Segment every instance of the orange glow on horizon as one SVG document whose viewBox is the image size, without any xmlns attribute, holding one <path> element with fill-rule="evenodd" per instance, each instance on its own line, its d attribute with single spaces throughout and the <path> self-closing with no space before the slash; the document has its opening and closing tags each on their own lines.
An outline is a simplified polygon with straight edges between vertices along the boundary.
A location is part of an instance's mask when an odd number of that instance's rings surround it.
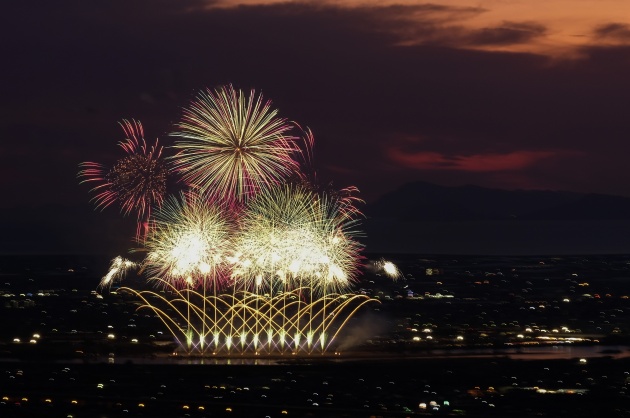
<svg viewBox="0 0 630 418">
<path fill-rule="evenodd" d="M 445 32 L 439 41 L 451 41 L 450 46 L 468 49 L 534 53 L 555 57 L 579 57 L 579 48 L 594 45 L 609 45 L 630 44 L 630 2 L 623 0 L 547 0 L 543 1 L 521 0 L 443 0 L 439 2 L 408 0 L 323 0 L 318 2 L 293 0 L 220 0 L 209 7 L 229 8 L 243 6 L 286 5 L 303 5 L 314 8 L 333 8 L 375 10 L 391 7 L 422 7 L 400 16 L 405 22 L 403 45 L 427 43 L 427 38 L 415 35 L 413 20 L 417 20 L 419 25 L 425 25 L 428 19 L 438 30 Z M 489 33 L 499 35 L 507 33 L 516 36 L 514 41 L 490 42 L 486 44 L 469 44 L 458 39 L 453 40 L 450 36 L 483 36 Z M 528 34 L 527 25 L 541 29 Z M 436 41 L 432 35 L 429 41 Z"/>
</svg>

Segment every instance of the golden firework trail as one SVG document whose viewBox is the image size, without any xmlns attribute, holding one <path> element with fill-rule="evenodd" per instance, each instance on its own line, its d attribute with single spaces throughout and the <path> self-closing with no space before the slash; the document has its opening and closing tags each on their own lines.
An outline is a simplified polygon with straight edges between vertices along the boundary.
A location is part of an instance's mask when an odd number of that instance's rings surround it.
<svg viewBox="0 0 630 418">
<path fill-rule="evenodd" d="M 324 353 L 335 348 L 335 343 L 342 330 L 350 320 L 365 304 L 378 302 L 364 295 L 330 294 L 318 298 L 309 303 L 298 303 L 303 289 L 295 289 L 272 296 L 243 291 L 232 294 L 205 296 L 201 293 L 190 289 L 178 289 L 168 282 L 163 282 L 165 293 L 121 287 L 118 291 L 127 291 L 142 301 L 138 309 L 147 309 L 153 311 L 171 333 L 185 353 L 202 355 L 251 354 L 257 355 L 300 354 Z"/>
</svg>

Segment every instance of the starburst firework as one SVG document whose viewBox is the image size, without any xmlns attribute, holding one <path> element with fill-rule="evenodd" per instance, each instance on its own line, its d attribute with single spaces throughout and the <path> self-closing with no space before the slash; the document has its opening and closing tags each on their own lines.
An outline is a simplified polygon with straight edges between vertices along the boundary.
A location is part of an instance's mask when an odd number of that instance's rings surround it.
<svg viewBox="0 0 630 418">
<path fill-rule="evenodd" d="M 93 182 L 97 185 L 90 190 L 96 194 L 93 199 L 98 209 L 103 209 L 116 202 L 120 204 L 122 212 L 127 215 L 134 211 L 137 215 L 138 221 L 137 238 L 141 236 L 141 229 L 144 225 L 146 234 L 146 223 L 150 217 L 152 206 L 161 206 L 165 195 L 168 170 L 166 164 L 161 157 L 162 149 L 156 140 L 154 145 L 149 147 L 146 142 L 142 125 L 137 121 L 123 120 L 120 124 L 125 134 L 125 139 L 117 144 L 124 150 L 126 155 L 120 159 L 109 169 L 100 163 L 90 162 L 81 163 L 78 175 L 82 183 Z"/>
<path fill-rule="evenodd" d="M 362 245 L 356 240 L 357 234 L 355 228 L 357 220 L 347 208 L 348 202 L 315 193 L 303 185 L 286 184 L 275 187 L 259 195 L 248 204 L 243 215 L 241 232 L 237 246 L 234 275 L 242 279 L 246 288 L 262 291 L 269 289 L 287 289 L 305 286 L 309 287 L 311 292 L 346 291 L 356 276 L 358 269 L 358 258 Z"/>
<path fill-rule="evenodd" d="M 230 201 L 242 202 L 255 193 L 289 176 L 299 168 L 292 155 L 299 152 L 294 136 L 288 135 L 292 126 L 284 119 L 276 117 L 277 110 L 271 108 L 271 102 L 263 100 L 262 95 L 258 95 L 252 90 L 247 98 L 242 90 L 235 90 L 231 85 L 199 93 L 197 97 L 184 112 L 182 120 L 177 126 L 179 130 L 172 134 L 180 138 L 173 146 L 181 151 L 175 156 L 175 166 L 182 174 L 184 180 L 193 187 Z"/>
<path fill-rule="evenodd" d="M 231 253 L 230 235 L 233 231 L 232 223 L 227 219 L 225 210 L 218 205 L 212 204 L 194 194 L 182 194 L 179 199 L 173 197 L 166 200 L 160 211 L 157 212 L 151 226 L 146 242 L 147 255 L 144 266 L 151 277 L 158 277 L 169 282 L 176 287 L 220 286 L 222 280 L 226 275 L 225 270 L 227 266 L 226 256 Z"/>
</svg>

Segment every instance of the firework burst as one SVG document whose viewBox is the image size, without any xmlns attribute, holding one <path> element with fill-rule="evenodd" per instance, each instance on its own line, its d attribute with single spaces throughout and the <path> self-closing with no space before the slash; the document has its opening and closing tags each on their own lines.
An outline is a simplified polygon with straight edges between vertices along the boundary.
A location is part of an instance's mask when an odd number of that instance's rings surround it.
<svg viewBox="0 0 630 418">
<path fill-rule="evenodd" d="M 268 185 L 276 183 L 289 176 L 300 168 L 291 155 L 300 152 L 294 137 L 288 134 L 292 126 L 284 119 L 276 117 L 277 111 L 271 108 L 271 102 L 264 100 L 252 90 L 247 98 L 242 90 L 237 91 L 231 85 L 199 93 L 197 97 L 184 112 L 182 120 L 176 127 L 180 128 L 173 135 L 182 139 L 175 142 L 174 148 L 181 150 L 175 157 L 175 166 L 182 174 L 184 180 L 192 187 L 230 201 L 242 202 Z"/>
<path fill-rule="evenodd" d="M 158 277 L 177 287 L 219 287 L 227 266 L 226 256 L 231 253 L 230 237 L 233 232 L 233 225 L 226 217 L 224 208 L 219 207 L 194 194 L 183 194 L 178 198 L 168 198 L 153 219 L 146 243 L 147 254 L 144 266 L 151 277 Z"/>
<path fill-rule="evenodd" d="M 125 139 L 117 144 L 124 150 L 126 155 L 120 159 L 108 170 L 104 165 L 93 162 L 87 162 L 81 163 L 78 175 L 82 183 L 92 182 L 97 185 L 90 190 L 96 194 L 93 199 L 97 208 L 103 209 L 116 202 L 120 204 L 122 212 L 126 215 L 135 212 L 138 218 L 137 237 L 140 239 L 142 227 L 146 235 L 146 225 L 151 214 L 151 206 L 161 206 L 165 195 L 168 170 L 166 165 L 161 157 L 162 149 L 157 140 L 153 146 L 149 147 L 146 142 L 142 125 L 137 121 L 123 120 L 120 124 L 125 134 Z"/>
<path fill-rule="evenodd" d="M 385 260 L 386 259 L 382 259 L 377 262 L 377 267 L 385 273 L 388 277 L 394 281 L 398 280 L 402 275 L 401 271 L 399 269 L 393 262 Z"/>
<path fill-rule="evenodd" d="M 355 239 L 358 233 L 354 228 L 358 221 L 340 200 L 320 195 L 302 185 L 279 185 L 260 194 L 249 203 L 244 212 L 235 260 L 234 275 L 243 280 L 244 287 L 258 292 L 272 289 L 287 289 L 306 286 L 313 292 L 340 291 L 347 290 L 355 278 L 358 270 L 357 259 L 362 246 Z"/>
<path fill-rule="evenodd" d="M 102 288 L 111 288 L 113 283 L 122 281 L 126 276 L 129 270 L 137 267 L 137 263 L 119 256 L 118 256 L 111 260 L 110 267 L 107 274 L 102 278 L 99 287 Z"/>
</svg>

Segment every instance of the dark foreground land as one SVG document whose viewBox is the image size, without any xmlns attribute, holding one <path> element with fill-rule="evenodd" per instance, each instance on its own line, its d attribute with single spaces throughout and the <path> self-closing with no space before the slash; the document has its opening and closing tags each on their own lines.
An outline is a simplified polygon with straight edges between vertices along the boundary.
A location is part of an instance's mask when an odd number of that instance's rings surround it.
<svg viewBox="0 0 630 418">
<path fill-rule="evenodd" d="M 380 257 L 367 259 L 363 275 L 352 291 L 375 300 L 354 316 L 326 355 L 317 354 L 296 358 L 286 353 L 285 359 L 249 359 L 235 352 L 230 360 L 216 358 L 177 360 L 168 357 L 179 348 L 161 321 L 128 292 L 97 288 L 100 279 L 107 270 L 108 260 L 66 257 L 0 257 L 0 417 L 63 417 L 67 418 L 156 417 L 355 417 L 469 416 L 474 417 L 630 417 L 630 256 L 487 257 L 429 256 L 406 255 L 388 258 L 397 264 L 402 274 L 395 281 L 378 269 Z M 124 284 L 136 288 L 147 286 L 142 277 L 128 277 Z"/>
<path fill-rule="evenodd" d="M 576 359 L 545 361 L 540 360 L 478 359 L 452 359 L 340 362 L 312 361 L 307 364 L 294 363 L 262 366 L 212 365 L 178 365 L 100 364 L 2 363 L 0 417 L 309 417 L 386 417 L 439 416 L 506 417 L 555 416 L 578 417 L 630 417 L 629 385 L 630 359 L 596 358 L 584 363 Z"/>
</svg>

